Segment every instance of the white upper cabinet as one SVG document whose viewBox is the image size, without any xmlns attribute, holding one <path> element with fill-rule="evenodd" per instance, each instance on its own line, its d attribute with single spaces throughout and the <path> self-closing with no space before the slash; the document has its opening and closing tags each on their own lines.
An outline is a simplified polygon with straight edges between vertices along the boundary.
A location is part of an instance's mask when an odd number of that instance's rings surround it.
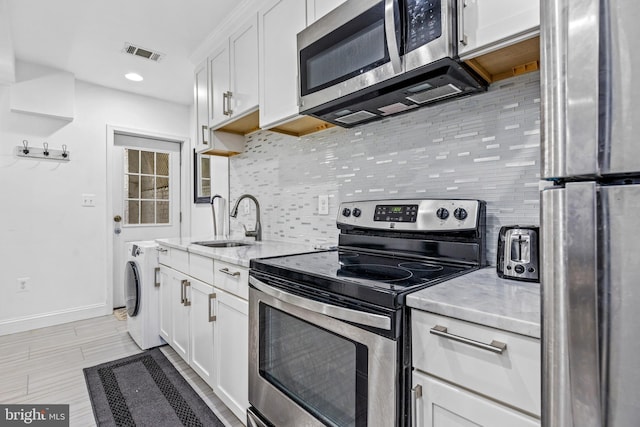
<svg viewBox="0 0 640 427">
<path fill-rule="evenodd" d="M 229 47 L 228 41 L 214 51 L 208 58 L 209 74 L 209 126 L 213 128 L 217 125 L 227 120 L 229 116 L 227 113 L 227 95 L 230 90 L 230 70 Z"/>
<path fill-rule="evenodd" d="M 540 18 L 540 0 L 457 0 L 459 7 L 465 5 L 459 12 L 458 46 L 460 58 L 464 60 L 488 53 L 533 37 L 539 34 Z"/>
<path fill-rule="evenodd" d="M 228 112 L 233 118 L 242 115 L 258 106 L 258 101 L 259 97 L 258 92 L 259 82 L 258 63 L 258 31 L 257 14 L 243 26 L 230 37 L 230 88 L 229 103 L 230 107 Z"/>
<path fill-rule="evenodd" d="M 325 15 L 346 0 L 307 0 L 306 2 L 298 0 L 270 0 L 259 13 L 260 73 L 260 112 L 259 123 L 261 128 L 298 136 L 328 128 L 333 125 L 311 117 L 298 115 L 298 79 L 297 34 L 320 17 Z"/>
<path fill-rule="evenodd" d="M 347 0 L 306 0 L 307 10 L 307 25 L 309 25 L 328 13 Z"/>
<path fill-rule="evenodd" d="M 202 151 L 210 146 L 209 129 L 208 123 L 209 119 L 208 110 L 208 84 L 207 62 L 205 61 L 195 69 L 195 87 L 194 89 L 195 99 L 194 103 L 195 107 L 197 144 L 196 145 L 196 151 Z"/>
<path fill-rule="evenodd" d="M 260 127 L 265 128 L 298 116 L 298 85 L 297 44 L 296 35 L 306 27 L 306 16 L 305 3 L 299 0 L 273 0 L 259 12 L 260 44 Z"/>
<path fill-rule="evenodd" d="M 226 123 L 240 118 L 258 107 L 258 50 L 257 17 L 253 15 L 251 19 L 247 21 L 218 48 L 208 57 L 209 77 L 209 125 L 213 130 L 220 128 Z"/>
</svg>

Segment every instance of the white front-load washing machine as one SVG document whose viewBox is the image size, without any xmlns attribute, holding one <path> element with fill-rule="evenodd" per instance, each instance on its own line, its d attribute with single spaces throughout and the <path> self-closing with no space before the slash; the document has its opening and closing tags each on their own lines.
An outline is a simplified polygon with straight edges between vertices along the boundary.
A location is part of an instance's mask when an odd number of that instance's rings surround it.
<svg viewBox="0 0 640 427">
<path fill-rule="evenodd" d="M 160 338 L 159 331 L 159 309 L 159 271 L 157 243 L 153 241 L 128 242 L 126 246 L 127 255 L 126 259 L 124 287 L 127 316 L 127 328 L 130 335 L 142 350 L 158 346 L 166 343 Z"/>
</svg>

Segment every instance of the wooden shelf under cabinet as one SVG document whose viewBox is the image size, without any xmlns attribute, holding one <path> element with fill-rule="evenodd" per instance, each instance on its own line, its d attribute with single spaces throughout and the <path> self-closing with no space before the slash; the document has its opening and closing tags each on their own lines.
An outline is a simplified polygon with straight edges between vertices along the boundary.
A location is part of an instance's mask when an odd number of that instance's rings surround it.
<svg viewBox="0 0 640 427">
<path fill-rule="evenodd" d="M 256 110 L 233 121 L 227 124 L 220 128 L 214 129 L 217 131 L 222 131 L 238 135 L 246 135 L 259 130 L 259 111 L 257 108 Z"/>
<path fill-rule="evenodd" d="M 497 81 L 516 76 L 525 73 L 539 70 L 540 66 L 540 38 L 537 36 L 526 40 L 466 61 L 464 62 L 489 83 L 493 83 Z"/>
<path fill-rule="evenodd" d="M 299 137 L 334 127 L 335 125 L 310 116 L 302 116 L 296 119 L 268 129 L 268 130 L 292 136 Z"/>
</svg>

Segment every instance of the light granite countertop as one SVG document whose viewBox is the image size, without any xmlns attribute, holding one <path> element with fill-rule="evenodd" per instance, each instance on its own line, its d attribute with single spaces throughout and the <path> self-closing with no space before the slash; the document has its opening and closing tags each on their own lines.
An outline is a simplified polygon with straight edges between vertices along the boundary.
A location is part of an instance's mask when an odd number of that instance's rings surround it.
<svg viewBox="0 0 640 427">
<path fill-rule="evenodd" d="M 245 267 L 249 267 L 250 260 L 256 258 L 261 258 L 314 251 L 314 246 L 310 244 L 304 244 L 273 241 L 264 241 L 256 242 L 252 239 L 248 240 L 244 240 L 230 239 L 235 242 L 245 242 L 250 245 L 244 246 L 221 248 L 212 248 L 194 244 L 191 242 L 204 241 L 211 241 L 215 240 L 224 241 L 230 240 L 221 237 L 215 238 L 208 236 L 202 236 L 198 237 L 191 237 L 160 239 L 155 240 L 161 245 L 176 249 L 227 262 Z"/>
<path fill-rule="evenodd" d="M 497 276 L 495 267 L 487 267 L 422 290 L 409 295 L 406 300 L 409 307 L 500 329 L 540 339 L 540 284 L 502 279 Z"/>
</svg>

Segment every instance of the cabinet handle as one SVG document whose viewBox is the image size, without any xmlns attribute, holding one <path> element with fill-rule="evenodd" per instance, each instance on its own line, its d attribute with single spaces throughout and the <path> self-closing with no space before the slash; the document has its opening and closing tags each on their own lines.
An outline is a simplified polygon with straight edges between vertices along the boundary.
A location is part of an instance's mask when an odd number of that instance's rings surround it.
<svg viewBox="0 0 640 427">
<path fill-rule="evenodd" d="M 191 305 L 191 301 L 188 300 L 187 293 L 187 287 L 190 287 L 190 282 L 186 280 L 182 281 L 186 284 L 184 286 L 185 292 L 184 301 L 183 305 L 186 307 Z"/>
<path fill-rule="evenodd" d="M 182 280 L 181 283 L 181 304 L 183 304 L 184 306 L 185 300 L 185 285 L 187 282 L 187 280 Z"/>
<path fill-rule="evenodd" d="M 447 328 L 439 325 L 437 325 L 431 329 L 430 328 L 430 333 L 439 336 L 470 345 L 499 354 L 503 354 L 507 347 L 508 344 L 494 340 L 489 344 L 487 344 L 467 338 L 452 334 L 448 333 Z"/>
<path fill-rule="evenodd" d="M 422 397 L 422 386 L 418 384 L 411 389 L 411 427 L 418 427 L 417 418 L 417 400 Z"/>
<path fill-rule="evenodd" d="M 158 252 L 163 253 L 167 253 L 168 251 L 168 249 L 160 247 L 161 246 L 157 246 L 156 249 Z"/>
<path fill-rule="evenodd" d="M 226 268 L 222 268 L 224 269 L 219 269 L 220 272 L 230 276 L 237 277 L 238 277 L 242 274 L 238 271 L 233 272 Z"/>
<path fill-rule="evenodd" d="M 224 92 L 222 95 L 222 111 L 223 115 L 227 116 L 228 114 L 226 110 L 226 106 L 227 92 Z"/>
<path fill-rule="evenodd" d="M 458 42 L 464 46 L 468 44 L 467 36 L 464 32 L 464 9 L 467 5 L 466 0 L 458 0 L 457 8 L 458 22 Z"/>
<path fill-rule="evenodd" d="M 206 125 L 202 125 L 202 130 L 201 128 L 202 136 L 202 141 L 204 145 L 208 145 L 208 141 L 206 139 L 205 132 L 208 131 L 208 126 Z"/>
<path fill-rule="evenodd" d="M 226 97 L 227 103 L 227 115 L 231 116 L 233 113 L 232 109 L 231 108 L 231 103 L 232 93 L 231 91 L 227 91 L 227 99 Z"/>
<path fill-rule="evenodd" d="M 159 287 L 160 285 L 160 267 L 156 267 L 155 269 L 154 267 L 154 273 L 155 277 L 154 284 L 155 287 Z"/>
<path fill-rule="evenodd" d="M 212 315 L 212 301 L 216 298 L 216 294 L 215 293 L 211 293 L 210 295 L 209 293 L 209 322 L 210 322 L 216 321 L 216 317 L 213 313 Z"/>
</svg>

